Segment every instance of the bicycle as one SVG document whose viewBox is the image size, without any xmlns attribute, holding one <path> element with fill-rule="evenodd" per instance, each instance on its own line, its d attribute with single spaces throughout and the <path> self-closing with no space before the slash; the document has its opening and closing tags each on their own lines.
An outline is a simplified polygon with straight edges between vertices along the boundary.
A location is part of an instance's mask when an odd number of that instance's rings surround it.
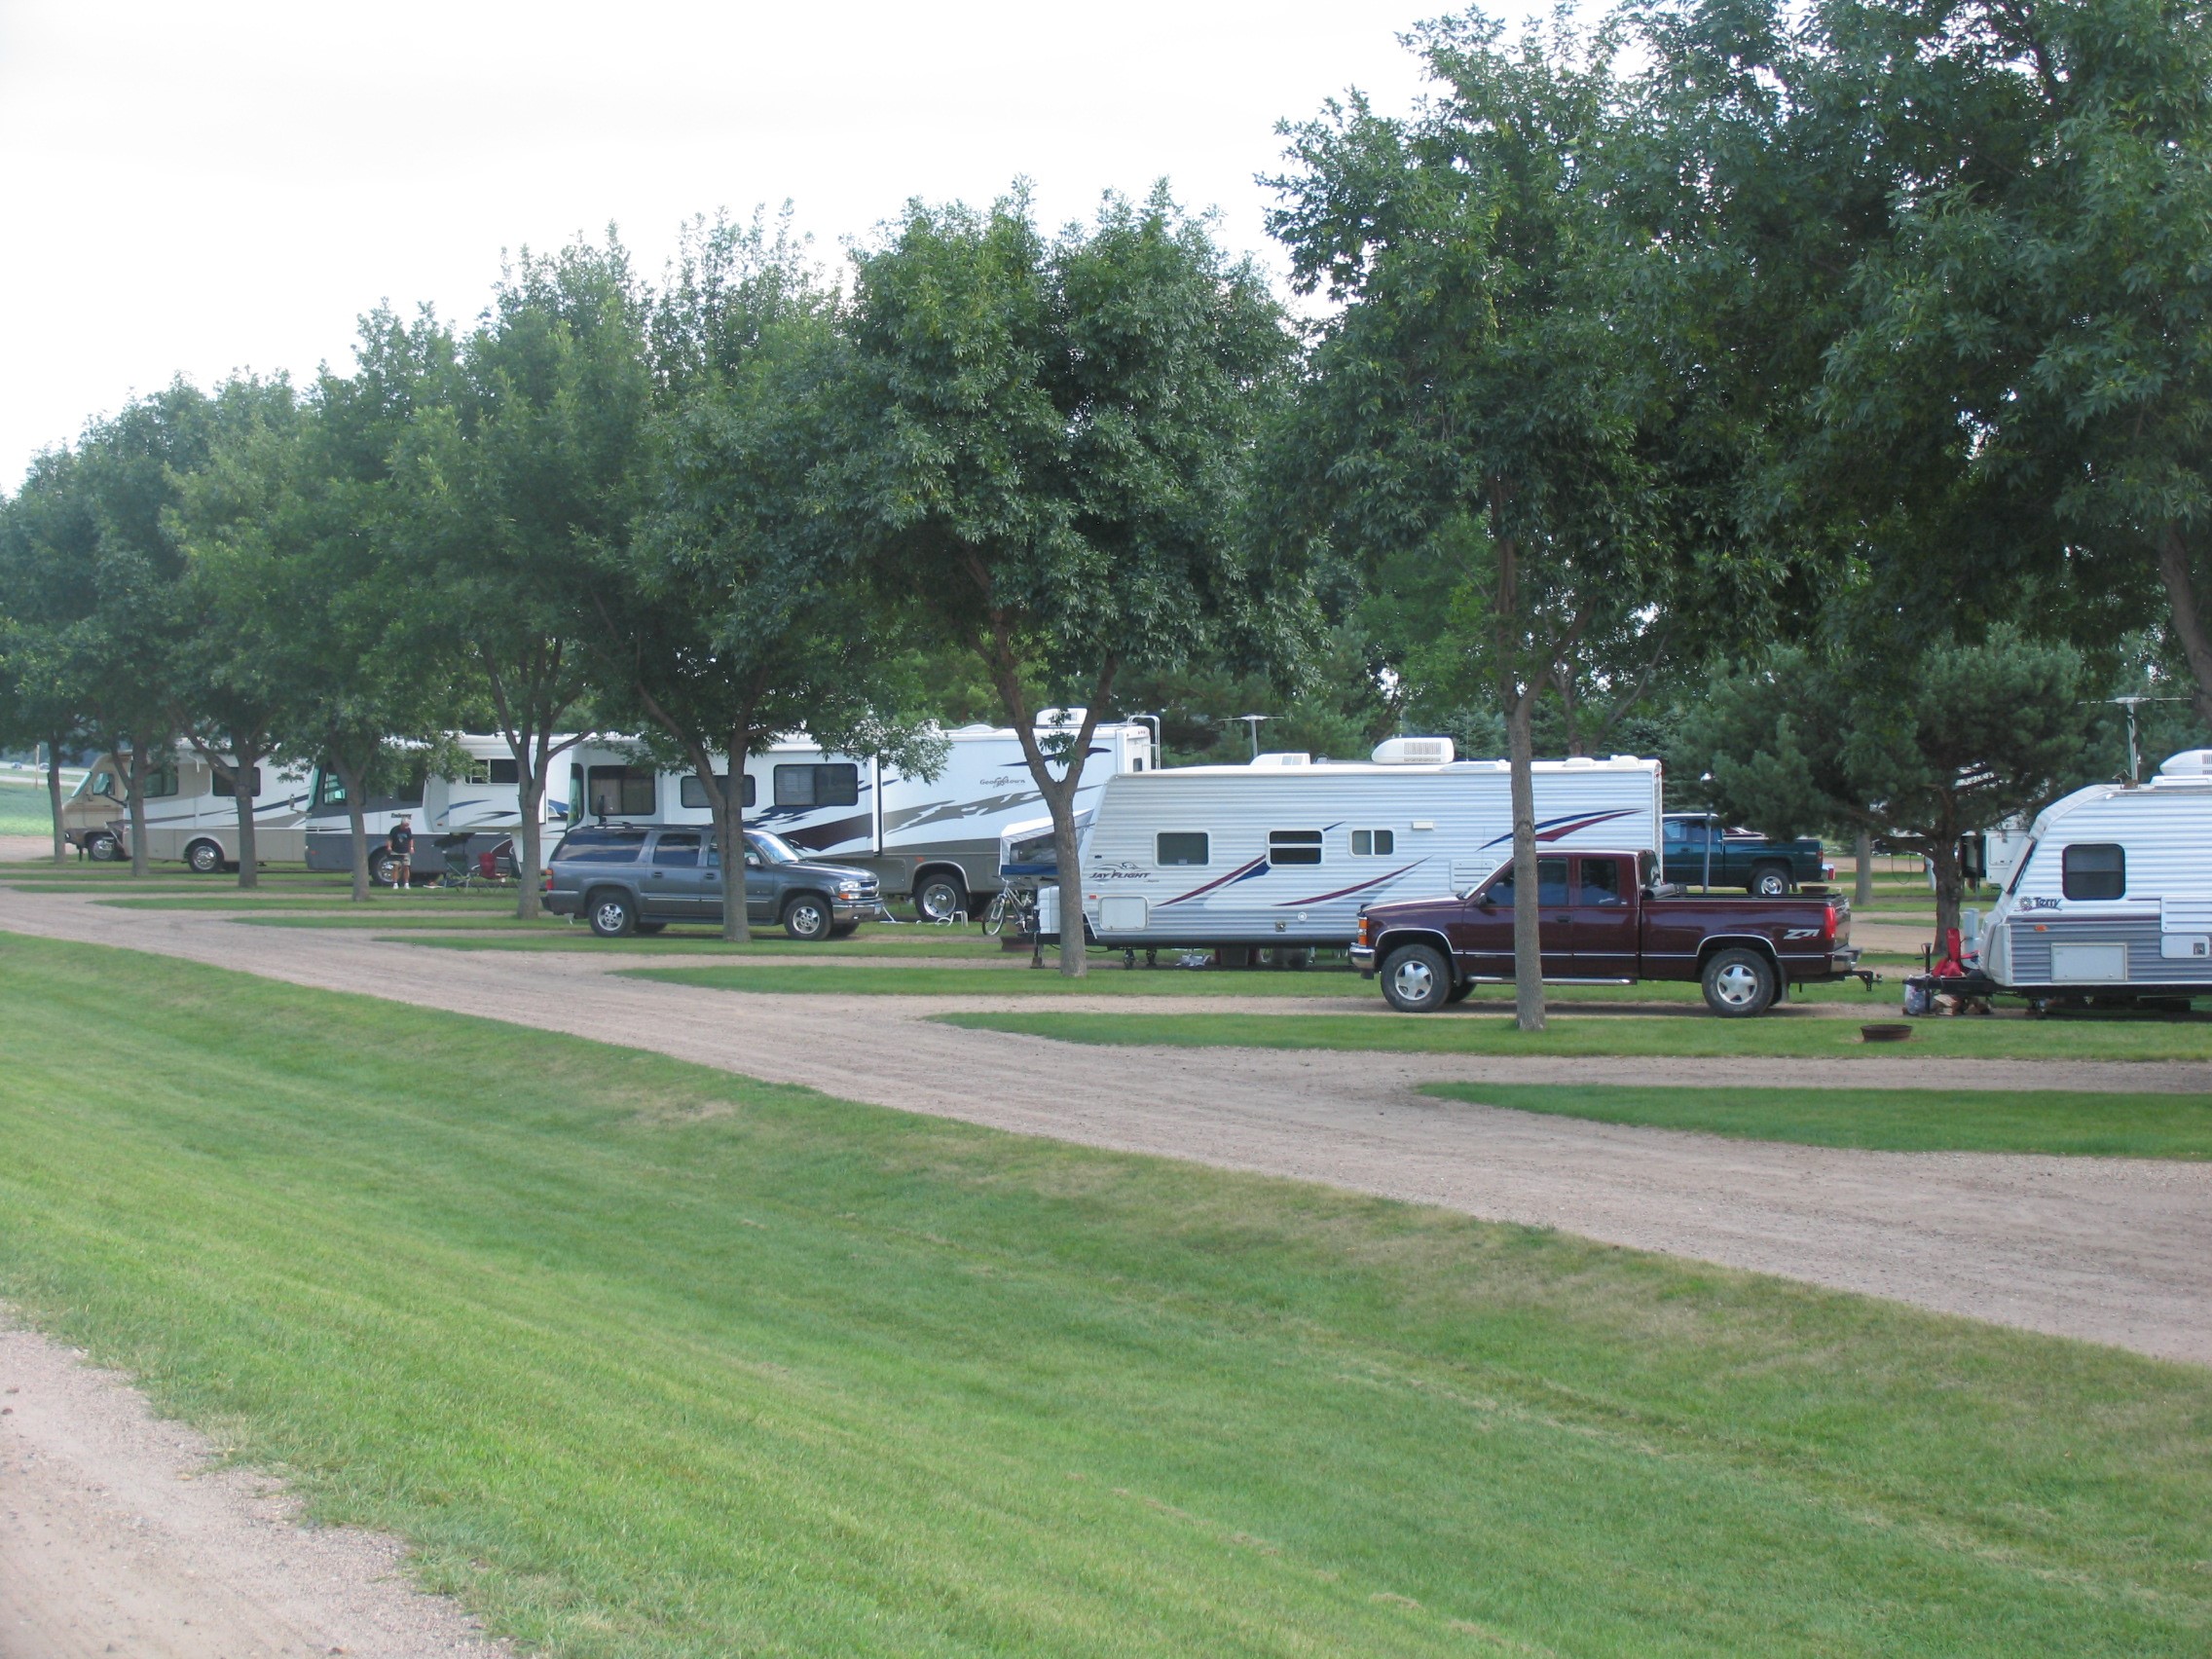
<svg viewBox="0 0 2212 1659">
<path fill-rule="evenodd" d="M 983 919 L 983 931 L 987 936 L 996 938 L 1004 934 L 1010 920 L 1014 923 L 1015 937 L 1034 936 L 1038 930 L 1039 907 L 1034 890 L 1009 886 L 1001 889 L 994 897 Z"/>
</svg>

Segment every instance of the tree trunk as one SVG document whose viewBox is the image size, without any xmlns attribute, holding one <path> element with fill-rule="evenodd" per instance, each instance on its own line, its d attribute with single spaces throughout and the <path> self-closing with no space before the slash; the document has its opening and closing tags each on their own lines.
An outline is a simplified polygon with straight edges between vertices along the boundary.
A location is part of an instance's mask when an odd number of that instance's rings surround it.
<svg viewBox="0 0 2212 1659">
<path fill-rule="evenodd" d="M 541 915 L 541 808 L 546 782 L 539 766 L 526 764 L 520 768 L 522 788 L 520 835 L 521 857 L 518 863 L 518 918 L 527 921 L 536 920 Z"/>
<path fill-rule="evenodd" d="M 2200 721 L 2212 726 L 2212 641 L 2197 600 L 2189 552 L 2178 526 L 2169 524 L 2161 531 L 2157 542 L 2157 562 L 2160 578 L 2166 592 L 2175 632 L 2195 683 L 2194 707 Z"/>
<path fill-rule="evenodd" d="M 722 783 L 716 783 L 711 755 L 701 745 L 693 748 L 694 767 L 709 800 L 721 866 L 722 913 L 720 936 L 727 942 L 749 942 L 751 936 L 746 878 L 743 758 L 751 748 L 750 710 L 746 721 L 728 735 L 727 756 Z"/>
<path fill-rule="evenodd" d="M 1945 955 L 1950 929 L 1958 927 L 1963 887 L 1959 865 L 1956 830 L 1937 830 L 1930 839 L 1929 856 L 1934 877 L 1936 902 L 1935 945 L 1938 961 Z"/>
<path fill-rule="evenodd" d="M 1058 971 L 1066 977 L 1084 977 L 1088 971 L 1082 874 L 1074 816 L 1075 785 L 1084 758 L 1079 755 L 1072 759 L 1062 794 L 1047 796 L 1053 824 L 1058 899 L 1059 945 Z"/>
<path fill-rule="evenodd" d="M 54 862 L 58 866 L 67 864 L 67 845 L 62 829 L 62 797 L 58 756 L 59 742 L 50 740 L 47 745 L 47 775 L 51 813 Z"/>
<path fill-rule="evenodd" d="M 362 785 L 367 769 L 353 770 L 333 756 L 330 764 L 339 774 L 348 809 L 351 862 L 351 903 L 366 903 L 372 895 Z"/>
<path fill-rule="evenodd" d="M 1857 830 L 1855 837 L 1855 870 L 1853 903 L 1855 909 L 1863 910 L 1871 906 L 1873 897 L 1872 847 L 1872 835 L 1869 828 L 1862 826 Z"/>
<path fill-rule="evenodd" d="M 239 765 L 234 771 L 234 801 L 237 809 L 239 861 L 238 885 L 240 889 L 257 888 L 256 798 L 248 794 L 245 786 L 257 778 L 258 761 L 252 766 Z"/>
<path fill-rule="evenodd" d="M 1514 863 L 1514 932 L 1516 1022 L 1520 1031 L 1536 1032 L 1545 1029 L 1545 1010 L 1542 978 L 1532 772 L 1532 690 L 1524 690 L 1508 704 L 1507 718 Z"/>
<path fill-rule="evenodd" d="M 131 870 L 134 879 L 150 875 L 150 858 L 147 843 L 144 789 L 147 771 L 144 742 L 133 739 L 130 751 L 130 759 L 127 774 L 127 809 L 129 823 Z"/>
</svg>

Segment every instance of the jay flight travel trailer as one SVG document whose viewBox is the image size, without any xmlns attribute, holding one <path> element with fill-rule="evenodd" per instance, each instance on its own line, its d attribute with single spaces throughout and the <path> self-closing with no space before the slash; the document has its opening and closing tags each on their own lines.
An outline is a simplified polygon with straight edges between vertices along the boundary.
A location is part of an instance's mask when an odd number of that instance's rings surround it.
<svg viewBox="0 0 2212 1659">
<path fill-rule="evenodd" d="M 1982 928 L 1979 972 L 1995 988 L 2038 1000 L 2086 997 L 2120 1001 L 2212 996 L 2212 749 L 2177 753 L 2140 787 L 2106 783 L 2079 791 L 2050 805 L 2033 821 L 2016 866 Z"/>
<path fill-rule="evenodd" d="M 162 765 L 149 772 L 144 788 L 147 856 L 158 861 L 182 861 L 197 872 L 213 873 L 239 862 L 237 804 L 232 781 L 190 744 L 177 744 Z M 129 856 L 128 768 L 116 755 L 97 757 L 62 806 L 62 831 L 70 844 L 102 862 Z M 264 866 L 303 859 L 303 830 L 311 795 L 310 770 L 265 759 L 256 769 L 252 793 L 257 863 Z"/>
<path fill-rule="evenodd" d="M 1082 843 L 1083 902 L 1090 931 L 1101 944 L 1123 947 L 1346 947 L 1355 939 L 1360 908 L 1376 902 L 1469 891 L 1512 858 L 1510 772 L 1505 760 L 1455 761 L 1448 738 L 1398 738 L 1377 747 L 1372 762 L 1310 762 L 1304 755 L 1263 755 L 1249 764 L 1174 768 L 1109 779 Z M 1534 763 L 1536 842 L 1545 849 L 1659 850 L 1662 768 L 1657 760 L 1618 756 Z M 1042 931 L 1057 932 L 1057 887 L 1040 893 Z"/>
<path fill-rule="evenodd" d="M 459 776 L 444 776 L 422 764 L 402 768 L 399 780 L 363 802 L 372 879 L 381 886 L 389 882 L 386 837 L 402 815 L 408 818 L 417 837 L 415 859 L 418 870 L 438 866 L 441 840 L 466 834 L 466 852 L 472 858 L 514 836 L 519 860 L 522 818 L 518 766 L 504 736 L 461 732 L 448 740 L 465 758 Z M 314 871 L 351 870 L 350 822 L 342 782 L 333 770 L 316 770 L 305 827 L 304 862 Z M 539 807 L 539 825 L 558 824 L 571 815 L 560 753 L 555 754 Z M 556 832 L 541 835 L 540 858 L 549 859 Z M 556 745 L 571 741 L 557 734 Z"/>
<path fill-rule="evenodd" d="M 924 919 L 945 920 L 999 890 L 1000 837 L 1011 825 L 1036 816 L 1045 809 L 1014 730 L 977 724 L 934 734 L 944 744 L 940 774 L 932 781 L 877 759 L 827 751 L 801 735 L 780 738 L 746 761 L 742 796 L 746 826 L 773 832 L 807 857 L 857 866 L 876 874 L 885 897 L 910 896 Z M 713 818 L 703 787 L 692 769 L 658 770 L 637 746 L 616 741 L 588 746 L 572 755 L 570 789 L 577 823 L 598 817 L 668 824 L 709 824 Z M 1079 812 L 1089 808 L 1110 776 L 1148 771 L 1155 763 L 1150 730 L 1140 722 L 1101 722 L 1092 735 L 1076 799 Z M 1073 731 L 1083 718 L 1081 709 L 1040 714 L 1038 732 Z"/>
</svg>

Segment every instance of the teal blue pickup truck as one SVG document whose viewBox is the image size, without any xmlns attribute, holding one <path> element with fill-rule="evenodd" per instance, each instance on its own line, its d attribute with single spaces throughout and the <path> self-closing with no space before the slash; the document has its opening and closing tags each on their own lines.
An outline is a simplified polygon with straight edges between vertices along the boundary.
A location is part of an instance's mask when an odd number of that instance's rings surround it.
<svg viewBox="0 0 2212 1659">
<path fill-rule="evenodd" d="M 1820 841 L 1810 838 L 1777 842 L 1751 830 L 1729 828 L 1702 814 L 1669 814 L 1663 821 L 1663 856 L 1665 880 L 1687 887 L 1741 888 L 1751 895 L 1781 897 L 1803 886 L 1832 880 L 1833 866 L 1825 862 Z"/>
</svg>

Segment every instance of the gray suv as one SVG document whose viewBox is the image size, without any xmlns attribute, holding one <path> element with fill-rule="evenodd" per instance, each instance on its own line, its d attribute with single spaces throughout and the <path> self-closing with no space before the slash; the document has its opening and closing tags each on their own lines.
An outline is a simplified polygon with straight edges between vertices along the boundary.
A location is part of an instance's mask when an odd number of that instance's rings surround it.
<svg viewBox="0 0 2212 1659">
<path fill-rule="evenodd" d="M 542 900 L 551 913 L 585 916 L 595 934 L 608 938 L 658 933 L 673 920 L 719 926 L 722 919 L 722 883 L 719 849 L 711 827 L 599 824 L 571 829 L 552 854 Z M 780 923 L 792 940 L 812 940 L 849 936 L 865 920 L 885 918 L 877 876 L 857 868 L 808 862 L 773 833 L 748 830 L 745 880 L 749 920 L 755 927 Z"/>
</svg>

